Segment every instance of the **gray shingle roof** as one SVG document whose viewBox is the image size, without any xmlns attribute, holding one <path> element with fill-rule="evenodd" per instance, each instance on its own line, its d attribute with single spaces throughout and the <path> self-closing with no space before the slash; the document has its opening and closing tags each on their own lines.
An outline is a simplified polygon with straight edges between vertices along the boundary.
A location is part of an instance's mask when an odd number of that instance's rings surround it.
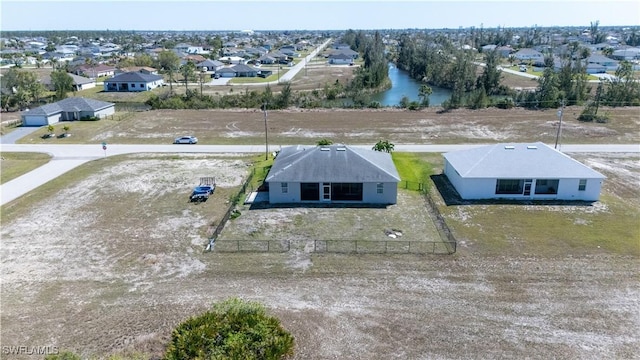
<svg viewBox="0 0 640 360">
<path fill-rule="evenodd" d="M 354 183 L 375 182 L 399 182 L 400 178 L 390 155 L 387 153 L 341 145 L 306 147 L 299 145 L 284 148 L 277 157 L 265 181 L 286 182 L 350 182 Z"/>
<path fill-rule="evenodd" d="M 151 82 L 161 80 L 163 76 L 152 74 L 148 74 L 137 72 L 128 72 L 113 77 L 108 79 L 104 81 L 110 83 L 125 82 Z"/>
<path fill-rule="evenodd" d="M 605 178 L 605 176 L 541 142 L 534 143 L 517 143 L 511 144 L 505 143 L 479 147 L 466 150 L 455 151 L 443 154 L 445 158 L 463 178 L 534 178 L 538 179 L 553 178 Z"/>
<path fill-rule="evenodd" d="M 84 111 L 98 111 L 115 105 L 116 104 L 97 100 L 79 97 L 72 97 L 51 104 L 47 104 L 29 111 L 21 113 L 24 115 L 47 115 L 47 116 L 61 112 Z"/>
</svg>

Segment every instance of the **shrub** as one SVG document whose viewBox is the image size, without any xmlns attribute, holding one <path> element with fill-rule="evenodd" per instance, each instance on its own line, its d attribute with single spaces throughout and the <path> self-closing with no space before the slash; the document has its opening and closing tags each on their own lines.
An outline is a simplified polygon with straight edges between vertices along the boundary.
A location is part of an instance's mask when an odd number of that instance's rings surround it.
<svg viewBox="0 0 640 360">
<path fill-rule="evenodd" d="M 280 359 L 293 354 L 294 342 L 294 337 L 282 327 L 278 319 L 268 316 L 263 306 L 255 302 L 249 302 L 234 298 L 213 305 L 212 309 L 198 316 L 193 317 L 180 324 L 173 332 L 164 359 L 171 360 L 194 359 Z"/>
<path fill-rule="evenodd" d="M 514 103 L 512 99 L 508 98 L 504 98 L 497 101 L 495 106 L 498 108 L 503 109 L 510 109 L 514 107 Z"/>
</svg>

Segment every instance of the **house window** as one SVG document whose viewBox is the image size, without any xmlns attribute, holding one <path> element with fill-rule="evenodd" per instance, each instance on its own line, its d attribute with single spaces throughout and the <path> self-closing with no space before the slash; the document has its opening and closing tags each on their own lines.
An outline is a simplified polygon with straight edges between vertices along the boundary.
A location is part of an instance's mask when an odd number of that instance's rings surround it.
<svg viewBox="0 0 640 360">
<path fill-rule="evenodd" d="M 523 190 L 523 181 L 518 179 L 498 179 L 496 183 L 496 189 L 495 194 L 522 194 Z"/>
<path fill-rule="evenodd" d="M 282 183 L 281 184 L 281 192 L 284 193 L 288 193 L 288 183 L 284 182 Z"/>
<path fill-rule="evenodd" d="M 143 88 L 144 86 L 144 84 L 140 84 L 140 88 Z"/>
<path fill-rule="evenodd" d="M 382 183 L 377 183 L 377 194 L 383 194 L 384 186 L 384 184 Z"/>
<path fill-rule="evenodd" d="M 586 189 L 587 180 L 585 179 L 580 179 L 579 181 L 579 185 L 578 190 L 581 191 L 585 191 Z"/>
</svg>

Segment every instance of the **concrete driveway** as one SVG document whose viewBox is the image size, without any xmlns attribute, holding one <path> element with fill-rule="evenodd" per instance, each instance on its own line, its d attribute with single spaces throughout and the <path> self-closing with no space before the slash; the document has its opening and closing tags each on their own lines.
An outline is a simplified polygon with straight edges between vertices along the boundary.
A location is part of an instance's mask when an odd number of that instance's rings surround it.
<svg viewBox="0 0 640 360">
<path fill-rule="evenodd" d="M 1 137 L 0 138 L 0 144 L 15 144 L 16 141 L 25 136 L 37 131 L 41 127 L 19 127 L 11 132 Z"/>
</svg>

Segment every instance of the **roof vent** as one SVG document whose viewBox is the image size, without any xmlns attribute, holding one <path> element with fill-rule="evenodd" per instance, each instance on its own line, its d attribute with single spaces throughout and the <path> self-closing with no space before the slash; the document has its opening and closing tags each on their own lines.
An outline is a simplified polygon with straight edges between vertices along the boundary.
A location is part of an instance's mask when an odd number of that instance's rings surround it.
<svg viewBox="0 0 640 360">
<path fill-rule="evenodd" d="M 527 146 L 527 149 L 534 150 L 538 149 L 536 148 L 538 147 L 534 145 L 531 145 Z"/>
<path fill-rule="evenodd" d="M 515 146 L 509 145 L 507 145 L 503 147 L 507 150 L 511 150 L 515 149 Z"/>
<path fill-rule="evenodd" d="M 336 151 L 346 151 L 346 148 L 342 147 L 338 147 L 340 148 L 336 148 Z"/>
<path fill-rule="evenodd" d="M 330 148 L 324 147 L 320 148 L 321 151 L 330 151 Z"/>
</svg>

